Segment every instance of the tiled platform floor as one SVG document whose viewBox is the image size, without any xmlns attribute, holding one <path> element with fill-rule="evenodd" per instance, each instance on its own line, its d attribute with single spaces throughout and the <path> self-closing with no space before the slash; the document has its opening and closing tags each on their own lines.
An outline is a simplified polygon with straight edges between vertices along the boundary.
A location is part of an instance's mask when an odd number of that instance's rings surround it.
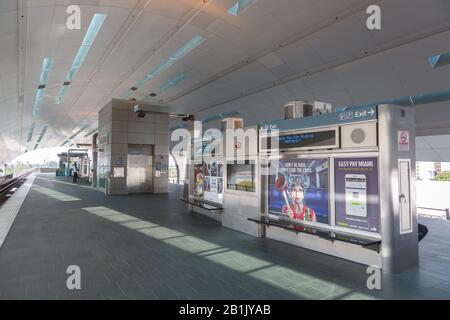
<svg viewBox="0 0 450 320">
<path fill-rule="evenodd" d="M 139 195 L 108 197 L 84 185 L 73 185 L 70 180 L 49 174 L 39 174 L 32 187 L 0 252 L 0 299 L 350 299 L 393 298 L 397 299 L 424 298 L 450 299 L 450 222 L 426 220 L 431 232 L 420 245 L 421 257 L 421 269 L 383 279 L 383 291 L 369 291 L 366 287 L 366 275 L 364 266 L 270 240 L 254 238 L 225 228 L 207 218 L 186 212 L 186 205 L 179 200 L 176 187 L 170 195 Z M 66 286 L 68 265 L 78 265 L 81 269 L 81 290 L 69 291 Z"/>
</svg>

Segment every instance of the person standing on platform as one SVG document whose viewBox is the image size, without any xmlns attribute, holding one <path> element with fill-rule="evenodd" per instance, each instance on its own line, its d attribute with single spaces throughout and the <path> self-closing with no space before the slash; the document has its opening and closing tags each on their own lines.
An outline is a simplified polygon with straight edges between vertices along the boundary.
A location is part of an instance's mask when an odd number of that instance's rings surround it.
<svg viewBox="0 0 450 320">
<path fill-rule="evenodd" d="M 73 179 L 73 183 L 77 183 L 78 173 L 77 163 L 75 162 L 74 161 L 73 170 L 72 168 Z"/>
</svg>

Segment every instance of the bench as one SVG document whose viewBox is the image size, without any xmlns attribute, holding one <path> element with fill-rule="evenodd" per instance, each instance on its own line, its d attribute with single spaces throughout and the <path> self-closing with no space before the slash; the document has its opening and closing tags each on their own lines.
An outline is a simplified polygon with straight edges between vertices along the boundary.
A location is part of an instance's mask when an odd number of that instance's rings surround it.
<svg viewBox="0 0 450 320">
<path fill-rule="evenodd" d="M 290 221 L 275 221 L 268 218 L 264 218 L 258 219 L 248 218 L 248 220 L 268 227 L 273 226 L 281 228 L 292 232 L 299 233 L 305 233 L 317 236 L 320 238 L 328 240 L 333 242 L 338 241 L 359 245 L 367 249 L 380 253 L 381 240 L 371 239 L 360 236 L 351 236 L 345 233 L 337 231 L 328 231 L 322 230 L 318 227 L 306 226 L 302 225 L 299 223 L 294 223 Z"/>
<path fill-rule="evenodd" d="M 223 208 L 221 207 L 215 206 L 206 202 L 196 199 L 190 199 L 180 198 L 180 200 L 190 205 L 194 205 L 193 206 L 199 207 L 208 211 L 219 211 L 219 213 L 222 213 Z"/>
</svg>

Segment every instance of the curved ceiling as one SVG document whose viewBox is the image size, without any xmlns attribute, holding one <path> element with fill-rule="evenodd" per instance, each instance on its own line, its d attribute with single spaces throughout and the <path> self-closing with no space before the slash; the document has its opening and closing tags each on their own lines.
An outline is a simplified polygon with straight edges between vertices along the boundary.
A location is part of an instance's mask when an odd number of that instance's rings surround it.
<svg viewBox="0 0 450 320">
<path fill-rule="evenodd" d="M 298 99 L 313 99 L 329 102 L 336 106 L 358 104 L 416 94 L 450 89 L 450 66 L 431 68 L 427 58 L 450 51 L 450 0 L 259 0 L 236 16 L 227 12 L 237 0 L 77 0 L 1 0 L 0 6 L 0 109 L 3 115 L 0 119 L 0 161 L 7 161 L 30 149 L 89 142 L 97 126 L 98 112 L 111 98 L 132 98 L 176 106 L 204 117 L 236 110 L 245 118 L 247 124 L 281 117 L 280 107 L 287 101 Z M 67 87 L 61 103 L 57 104 L 56 99 L 79 50 L 94 14 L 105 14 L 106 18 L 82 65 Z M 418 122 L 425 128 L 449 127 L 443 122 L 450 117 L 448 103 L 439 103 L 417 108 Z M 366 7 L 376 3 L 382 8 L 382 29 L 371 31 L 366 28 Z M 53 59 L 38 113 L 33 114 L 44 58 Z M 66 29 L 67 7 L 75 3 L 81 7 L 81 30 Z"/>
</svg>

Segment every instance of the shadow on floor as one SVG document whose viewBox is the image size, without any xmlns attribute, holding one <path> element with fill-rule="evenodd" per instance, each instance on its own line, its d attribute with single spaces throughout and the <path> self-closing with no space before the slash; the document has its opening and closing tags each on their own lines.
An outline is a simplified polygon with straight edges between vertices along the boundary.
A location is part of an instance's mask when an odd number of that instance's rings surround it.
<svg viewBox="0 0 450 320">
<path fill-rule="evenodd" d="M 178 200 L 182 187 L 172 186 L 170 195 L 136 195 L 105 197 L 102 193 L 85 186 L 68 183 L 67 178 L 57 178 L 50 174 L 41 174 L 37 178 L 0 253 L 0 298 L 33 298 L 152 299 L 349 299 L 382 298 L 449 298 L 450 293 L 442 283 L 433 283 L 441 269 L 440 263 L 427 261 L 425 268 L 401 275 L 383 279 L 383 291 L 369 291 L 366 287 L 367 274 L 364 266 L 268 239 L 259 239 L 222 227 L 217 223 L 201 216 L 187 213 L 185 204 Z M 83 289 L 75 292 L 66 290 L 66 267 L 73 264 L 81 267 Z M 427 251 L 435 247 L 426 238 L 423 243 Z M 429 238 L 435 228 L 431 227 Z"/>
</svg>

